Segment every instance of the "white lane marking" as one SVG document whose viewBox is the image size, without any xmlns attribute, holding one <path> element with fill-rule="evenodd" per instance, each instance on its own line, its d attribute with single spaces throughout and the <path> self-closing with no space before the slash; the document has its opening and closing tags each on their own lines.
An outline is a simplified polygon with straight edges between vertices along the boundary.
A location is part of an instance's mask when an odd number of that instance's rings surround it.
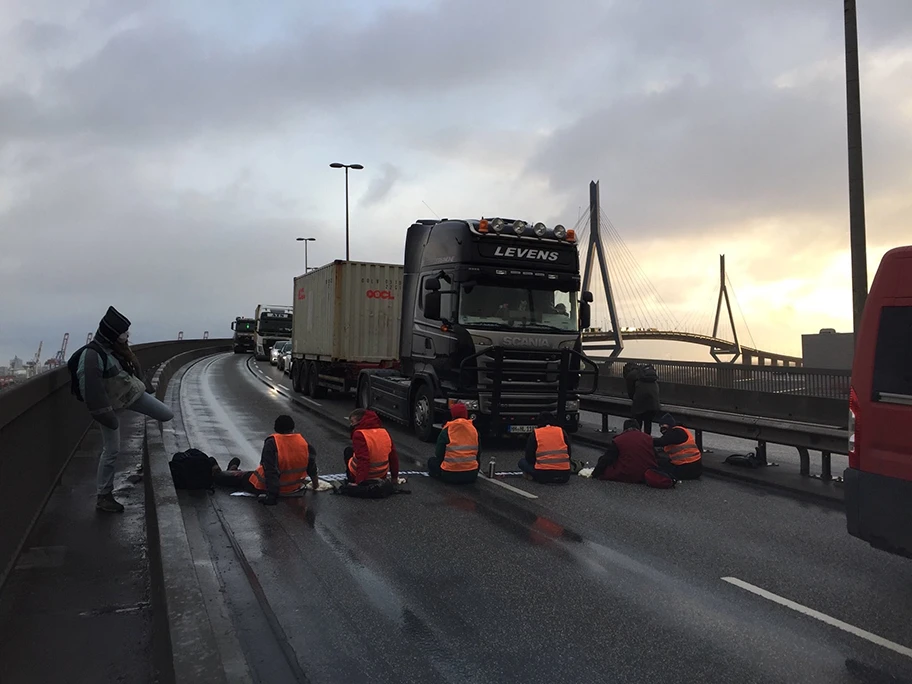
<svg viewBox="0 0 912 684">
<path fill-rule="evenodd" d="M 295 397 L 283 390 L 289 389 L 283 385 L 275 385 L 275 380 L 268 376 L 258 367 L 255 368 L 257 374 L 258 374 L 266 381 L 268 386 L 279 394 L 295 401 L 305 401 L 315 406 L 321 407 L 323 405 L 307 397 Z"/>
<path fill-rule="evenodd" d="M 734 577 L 721 577 L 722 580 L 754 594 L 805 615 L 812 617 L 825 623 L 912 659 L 912 649 L 895 643 L 884 638 L 815 610 L 802 605 Z"/>
<path fill-rule="evenodd" d="M 507 484 L 498 480 L 489 478 L 485 475 L 479 474 L 481 479 L 530 499 L 535 499 L 539 498 L 538 496 L 525 491 Z"/>
</svg>

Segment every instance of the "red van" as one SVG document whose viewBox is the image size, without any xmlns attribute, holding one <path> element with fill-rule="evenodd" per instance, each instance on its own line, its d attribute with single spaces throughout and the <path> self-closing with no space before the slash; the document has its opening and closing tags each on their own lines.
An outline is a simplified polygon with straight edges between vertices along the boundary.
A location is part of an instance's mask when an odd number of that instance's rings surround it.
<svg viewBox="0 0 912 684">
<path fill-rule="evenodd" d="M 880 549 L 912 558 L 912 245 L 893 249 L 885 254 L 876 273 L 862 316 L 861 329 L 857 331 L 849 407 L 849 466 L 844 476 L 847 525 L 849 533 Z"/>
</svg>

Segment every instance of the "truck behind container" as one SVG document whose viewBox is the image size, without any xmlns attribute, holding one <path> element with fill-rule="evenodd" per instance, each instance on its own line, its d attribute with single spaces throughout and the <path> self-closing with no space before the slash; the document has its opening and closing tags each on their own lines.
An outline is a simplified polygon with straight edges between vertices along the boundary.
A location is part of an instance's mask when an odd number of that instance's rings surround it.
<svg viewBox="0 0 912 684">
<path fill-rule="evenodd" d="M 231 325 L 231 328 L 234 332 L 232 344 L 234 354 L 254 352 L 255 347 L 256 319 L 238 316 Z"/>
<path fill-rule="evenodd" d="M 294 303 L 291 376 L 295 390 L 316 398 L 324 396 L 328 390 L 346 393 L 353 389 L 362 370 L 396 368 L 398 363 L 403 266 L 338 260 L 294 279 Z"/>
<path fill-rule="evenodd" d="M 255 346 L 254 352 L 257 360 L 262 361 L 269 360 L 271 348 L 278 342 L 290 340 L 292 335 L 292 326 L 293 310 L 292 306 L 272 305 L 261 305 L 257 306 L 255 317 L 256 323 Z"/>
</svg>

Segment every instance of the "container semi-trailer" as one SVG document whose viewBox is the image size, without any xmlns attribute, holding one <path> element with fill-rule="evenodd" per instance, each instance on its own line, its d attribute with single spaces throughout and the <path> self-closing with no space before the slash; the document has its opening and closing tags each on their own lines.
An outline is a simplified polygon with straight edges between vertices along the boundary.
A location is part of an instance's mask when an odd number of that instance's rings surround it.
<svg viewBox="0 0 912 684">
<path fill-rule="evenodd" d="M 419 438 L 429 441 L 448 416 L 448 406 L 457 401 L 465 403 L 479 430 L 490 435 L 524 434 L 534 429 L 539 413 L 551 412 L 570 433 L 579 425 L 579 395 L 595 392 L 599 367 L 582 353 L 580 330 L 589 327 L 591 293 L 580 293 L 579 257 L 574 232 L 516 220 L 495 218 L 476 220 L 418 220 L 407 230 L 404 267 L 365 263 L 354 268 L 376 267 L 376 273 L 319 281 L 308 274 L 295 280 L 295 352 L 301 363 L 293 374 L 296 388 L 317 396 L 328 388 L 356 391 L 356 403 L 411 427 Z M 341 344 L 377 344 L 377 353 L 359 353 L 352 362 L 344 359 L 347 354 L 309 355 L 309 336 Z M 304 319 L 298 317 L 302 312 L 332 311 Z M 344 261 L 323 268 L 345 269 Z"/>
<path fill-rule="evenodd" d="M 256 322 L 255 345 L 254 353 L 257 360 L 269 360 L 271 348 L 278 342 L 291 340 L 293 330 L 292 326 L 293 312 L 292 306 L 272 305 L 262 305 L 257 306 L 255 317 Z"/>
</svg>

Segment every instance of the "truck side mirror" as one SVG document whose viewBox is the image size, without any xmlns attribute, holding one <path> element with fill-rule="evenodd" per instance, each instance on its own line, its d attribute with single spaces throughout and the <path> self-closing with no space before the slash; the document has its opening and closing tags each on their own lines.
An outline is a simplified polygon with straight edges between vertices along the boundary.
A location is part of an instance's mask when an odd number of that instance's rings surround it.
<svg viewBox="0 0 912 684">
<path fill-rule="evenodd" d="M 441 320 L 441 296 L 439 289 L 426 292 L 424 300 L 424 312 L 426 317 L 431 320 Z"/>
<path fill-rule="evenodd" d="M 591 292 L 592 291 L 585 291 L 583 292 L 582 293 L 581 300 L 582 302 L 591 303 L 593 302 L 593 296 Z"/>
<path fill-rule="evenodd" d="M 232 322 L 231 325 L 231 330 L 234 331 L 236 330 L 236 322 Z"/>
<path fill-rule="evenodd" d="M 591 310 L 589 301 L 584 297 L 580 303 L 579 318 L 579 326 L 581 330 L 589 328 L 591 323 Z M 591 298 L 591 293 L 583 293 L 586 294 L 590 294 L 590 300 Z"/>
</svg>

